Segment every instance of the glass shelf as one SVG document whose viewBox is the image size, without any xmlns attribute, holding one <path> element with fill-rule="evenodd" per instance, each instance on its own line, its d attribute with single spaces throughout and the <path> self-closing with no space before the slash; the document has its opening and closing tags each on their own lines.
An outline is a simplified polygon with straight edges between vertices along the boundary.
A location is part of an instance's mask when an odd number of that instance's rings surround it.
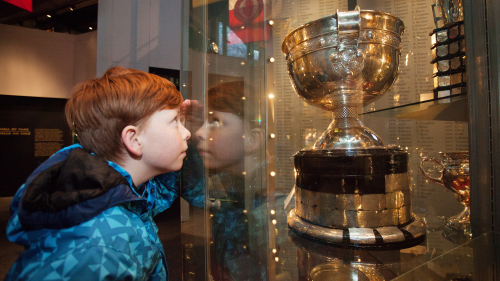
<svg viewBox="0 0 500 281">
<path fill-rule="evenodd" d="M 396 115 L 400 119 L 434 120 L 445 121 L 459 121 L 468 122 L 468 100 L 466 94 L 461 94 L 441 98 L 414 103 L 378 110 L 365 112 L 359 115 L 378 117 L 387 117 Z"/>
<path fill-rule="evenodd" d="M 444 254 L 440 255 L 404 274 L 393 280 L 401 281 L 410 280 L 494 280 L 498 273 L 499 242 L 500 234 L 492 232 L 488 232 L 476 238 L 469 242 L 452 249 Z M 434 279 L 437 276 L 442 279 Z"/>
<path fill-rule="evenodd" d="M 297 263 L 297 273 L 289 272 L 290 276 L 298 276 L 298 280 L 313 280 L 328 273 L 345 277 L 335 280 L 494 280 L 493 275 L 497 267 L 496 261 L 498 256 L 499 240 L 500 235 L 492 232 L 480 236 L 466 243 L 460 244 L 443 237 L 443 218 L 435 216 L 426 216 L 425 219 L 428 225 L 426 240 L 419 245 L 410 248 L 395 250 L 377 250 L 347 249 L 323 244 L 302 238 L 288 230 L 288 236 L 291 246 L 279 246 L 288 249 L 279 258 L 283 265 Z M 329 279 L 316 279 L 320 280 L 331 280 Z"/>
</svg>

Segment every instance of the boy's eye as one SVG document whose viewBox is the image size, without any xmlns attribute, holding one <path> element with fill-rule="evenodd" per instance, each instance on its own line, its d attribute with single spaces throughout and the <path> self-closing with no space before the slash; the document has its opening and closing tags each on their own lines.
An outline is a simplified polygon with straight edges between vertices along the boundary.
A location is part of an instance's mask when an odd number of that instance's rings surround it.
<svg viewBox="0 0 500 281">
<path fill-rule="evenodd" d="M 214 119 L 210 121 L 209 122 L 208 124 L 211 129 L 218 129 L 220 127 L 221 123 L 218 119 Z"/>
</svg>

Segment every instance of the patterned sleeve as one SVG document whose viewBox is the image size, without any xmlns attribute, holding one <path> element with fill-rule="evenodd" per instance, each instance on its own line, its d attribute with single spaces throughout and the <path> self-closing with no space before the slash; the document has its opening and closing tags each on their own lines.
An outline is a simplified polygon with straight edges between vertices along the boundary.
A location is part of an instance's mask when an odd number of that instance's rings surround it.
<svg viewBox="0 0 500 281">
<path fill-rule="evenodd" d="M 195 207 L 204 208 L 206 203 L 205 175 L 202 160 L 197 153 L 194 152 L 195 148 L 189 147 L 187 154 L 187 156 L 184 161 L 183 167 L 180 171 L 168 173 L 157 176 L 150 181 L 148 185 L 157 191 L 153 192 L 154 196 L 148 195 L 148 204 L 153 210 L 153 216 L 169 208 L 173 202 L 179 195 Z M 149 191 L 151 189 L 145 188 Z"/>
<path fill-rule="evenodd" d="M 205 169 L 203 165 L 202 160 L 196 150 L 196 147 L 190 146 L 188 149 L 186 158 L 184 159 L 184 163 L 182 168 L 180 172 L 181 184 L 180 186 L 182 195 L 181 196 L 185 199 L 192 205 L 200 208 L 204 208 L 207 200 L 206 191 Z"/>
<path fill-rule="evenodd" d="M 131 256 L 117 250 L 103 246 L 94 246 L 90 248 L 72 251 L 64 255 L 48 259 L 42 263 L 33 262 L 30 258 L 31 263 L 23 264 L 22 260 L 17 261 L 4 280 L 10 281 L 13 280 L 70 280 L 74 281 L 101 280 L 143 280 L 144 272 L 141 272 L 143 268 L 139 262 Z"/>
<path fill-rule="evenodd" d="M 164 211 L 170 207 L 175 199 L 179 196 L 179 187 L 180 183 L 179 176 L 180 172 L 172 172 L 159 175 L 154 178 L 150 180 L 146 188 L 147 195 L 148 201 L 148 207 L 152 208 L 153 216 L 155 216 L 159 213 Z"/>
</svg>

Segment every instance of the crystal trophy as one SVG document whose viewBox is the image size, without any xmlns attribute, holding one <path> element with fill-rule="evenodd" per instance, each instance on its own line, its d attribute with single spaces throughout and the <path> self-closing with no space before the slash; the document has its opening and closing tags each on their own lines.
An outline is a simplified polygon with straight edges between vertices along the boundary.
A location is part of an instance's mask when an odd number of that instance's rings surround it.
<svg viewBox="0 0 500 281">
<path fill-rule="evenodd" d="M 442 158 L 441 162 L 430 157 L 424 157 L 420 164 L 420 169 L 425 177 L 432 181 L 441 185 L 452 191 L 455 195 L 456 199 L 464 206 L 464 210 L 461 213 L 446 220 L 443 232 L 443 236 L 454 242 L 461 243 L 468 241 L 472 238 L 472 234 L 470 220 L 470 184 L 469 161 L 469 156 L 468 152 L 441 152 L 440 155 Z M 440 166 L 439 177 L 431 177 L 426 171 L 424 166 L 426 162 L 432 162 Z"/>
</svg>

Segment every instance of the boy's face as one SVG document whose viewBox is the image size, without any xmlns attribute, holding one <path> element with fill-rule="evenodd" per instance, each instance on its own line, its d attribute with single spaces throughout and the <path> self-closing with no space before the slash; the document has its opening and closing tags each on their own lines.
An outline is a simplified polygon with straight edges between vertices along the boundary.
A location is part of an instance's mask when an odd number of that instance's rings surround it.
<svg viewBox="0 0 500 281">
<path fill-rule="evenodd" d="M 180 122 L 179 108 L 175 109 L 164 109 L 156 112 L 141 126 L 140 133 L 143 141 L 142 160 L 148 167 L 152 171 L 158 174 L 175 171 L 179 170 L 182 166 L 184 157 L 186 156 L 187 144 L 187 140 L 191 135 L 189 131 Z"/>
<path fill-rule="evenodd" d="M 210 110 L 207 121 L 195 132 L 195 136 L 198 141 L 198 150 L 204 162 L 204 166 L 209 169 L 216 169 L 220 171 L 237 171 L 244 159 L 244 123 L 241 117 L 231 113 Z"/>
</svg>

